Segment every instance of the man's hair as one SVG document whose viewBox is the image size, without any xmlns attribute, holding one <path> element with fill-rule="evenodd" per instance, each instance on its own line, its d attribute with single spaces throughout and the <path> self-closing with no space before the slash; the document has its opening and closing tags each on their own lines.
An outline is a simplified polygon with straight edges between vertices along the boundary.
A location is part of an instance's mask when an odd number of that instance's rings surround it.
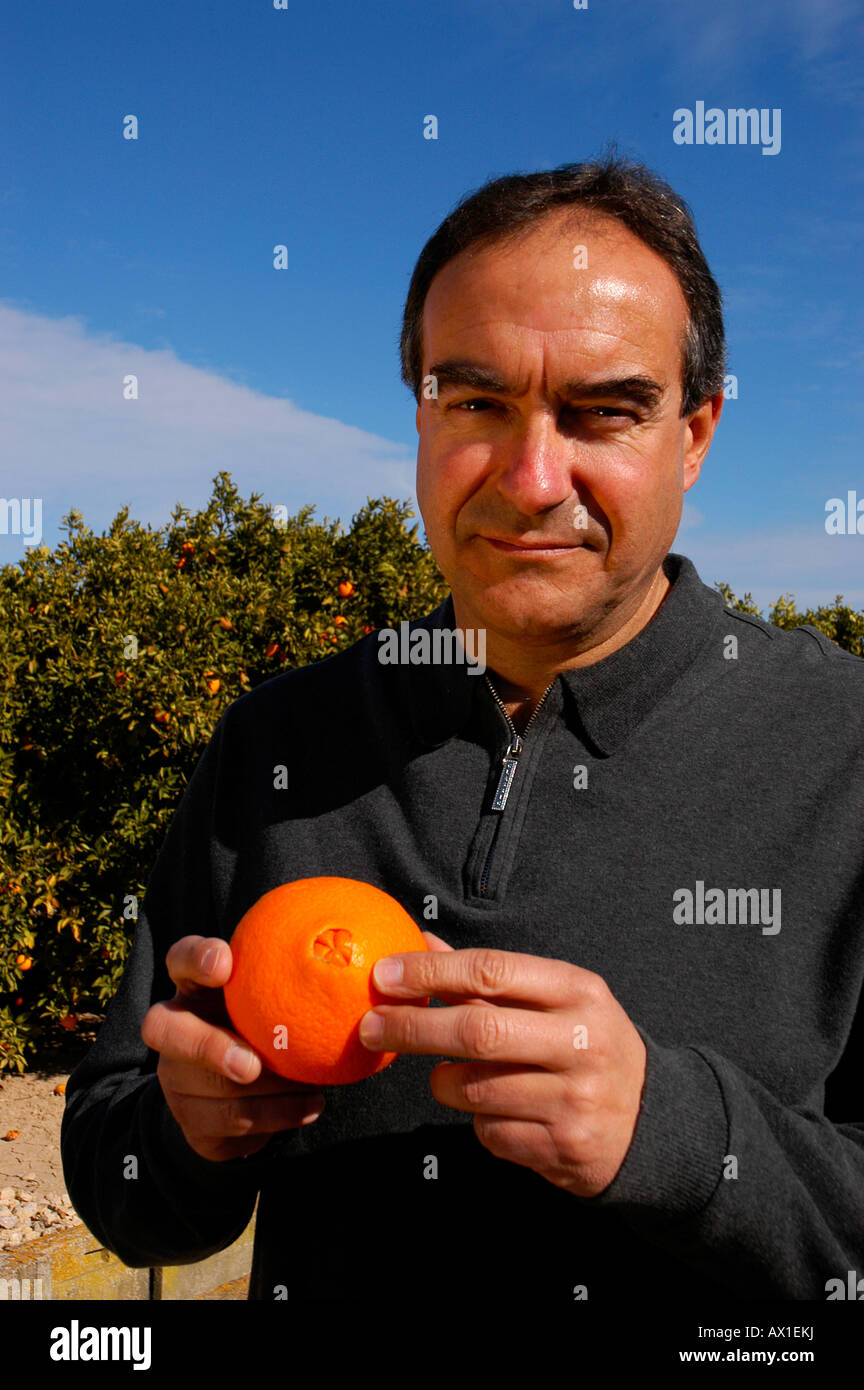
<svg viewBox="0 0 864 1390">
<path fill-rule="evenodd" d="M 596 162 L 562 164 L 553 170 L 502 176 L 465 195 L 429 239 L 417 259 L 406 299 L 400 342 L 402 378 L 419 403 L 422 385 L 423 309 L 432 279 L 447 263 L 470 245 L 478 249 L 527 233 L 535 222 L 561 207 L 571 206 L 577 218 L 580 210 L 615 218 L 664 259 L 677 278 L 690 311 L 681 349 L 682 418 L 691 415 L 706 399 L 723 391 L 725 366 L 725 341 L 721 295 L 700 247 L 688 205 L 660 177 L 640 163 L 617 157 L 614 151 Z"/>
</svg>

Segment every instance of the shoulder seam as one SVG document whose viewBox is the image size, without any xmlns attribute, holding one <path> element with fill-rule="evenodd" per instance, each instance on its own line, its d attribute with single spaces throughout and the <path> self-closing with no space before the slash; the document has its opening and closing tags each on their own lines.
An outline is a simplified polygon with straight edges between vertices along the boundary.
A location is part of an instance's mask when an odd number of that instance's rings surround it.
<svg viewBox="0 0 864 1390">
<path fill-rule="evenodd" d="M 726 615 L 745 622 L 754 627 L 770 639 L 774 640 L 775 634 L 774 627 L 761 617 L 731 608 L 724 604 L 723 611 Z"/>
<path fill-rule="evenodd" d="M 761 632 L 771 640 L 775 640 L 778 636 L 791 637 L 800 632 L 805 633 L 815 644 L 823 657 L 842 656 L 858 662 L 863 659 L 841 647 L 813 624 L 800 624 L 788 629 L 780 628 L 760 617 L 730 608 L 724 604 L 723 611 L 727 616 L 744 621 Z"/>
<path fill-rule="evenodd" d="M 855 661 L 861 661 L 862 658 L 842 647 L 818 628 L 810 624 L 803 624 L 792 631 L 804 631 L 815 642 L 823 656 L 828 657 L 840 656 Z"/>
</svg>

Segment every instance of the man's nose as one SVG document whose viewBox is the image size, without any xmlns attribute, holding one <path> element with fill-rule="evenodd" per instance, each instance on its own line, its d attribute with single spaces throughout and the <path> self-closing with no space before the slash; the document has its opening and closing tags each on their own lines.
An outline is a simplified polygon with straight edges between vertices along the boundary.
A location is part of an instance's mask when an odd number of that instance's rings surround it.
<svg viewBox="0 0 864 1390">
<path fill-rule="evenodd" d="M 531 413 L 513 433 L 509 440 L 499 442 L 494 457 L 498 466 L 497 485 L 499 491 L 522 515 L 531 515 L 554 508 L 573 496 L 579 442 L 562 432 L 559 421 L 554 412 L 537 410 Z"/>
</svg>

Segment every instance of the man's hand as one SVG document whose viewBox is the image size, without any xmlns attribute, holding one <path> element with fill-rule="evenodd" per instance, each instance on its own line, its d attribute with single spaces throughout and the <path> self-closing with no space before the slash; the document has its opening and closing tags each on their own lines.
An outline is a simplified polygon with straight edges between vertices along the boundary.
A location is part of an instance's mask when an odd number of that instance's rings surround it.
<svg viewBox="0 0 864 1390">
<path fill-rule="evenodd" d="M 142 1021 L 141 1036 L 146 1046 L 160 1053 L 157 1072 L 167 1103 L 189 1146 L 204 1159 L 219 1162 L 255 1153 L 265 1145 L 272 1134 L 311 1122 L 323 1111 L 324 1097 L 315 1085 L 283 1079 L 264 1066 L 258 1053 L 233 1032 L 221 989 L 233 970 L 230 946 L 224 939 L 188 936 L 173 944 L 166 956 L 166 966 L 177 991 L 173 1000 L 152 1005 Z"/>
<path fill-rule="evenodd" d="M 623 1162 L 635 1130 L 645 1078 L 646 1050 L 641 1037 L 600 976 L 567 962 L 494 949 L 455 950 L 426 932 L 431 951 L 395 955 L 377 963 L 372 978 L 383 994 L 405 998 L 406 1004 L 377 1005 L 361 1022 L 360 1037 L 371 1049 L 470 1058 L 466 1063 L 441 1063 L 431 1071 L 429 1084 L 438 1102 L 475 1114 L 474 1127 L 480 1142 L 494 1155 L 531 1168 L 552 1183 L 587 1198 L 608 1188 Z M 451 1008 L 424 1008 L 407 1001 L 432 995 Z M 389 979 L 381 968 L 394 961 L 403 965 L 401 984 Z M 374 1041 L 367 1031 L 368 1023 L 377 1016 L 384 1030 Z"/>
</svg>

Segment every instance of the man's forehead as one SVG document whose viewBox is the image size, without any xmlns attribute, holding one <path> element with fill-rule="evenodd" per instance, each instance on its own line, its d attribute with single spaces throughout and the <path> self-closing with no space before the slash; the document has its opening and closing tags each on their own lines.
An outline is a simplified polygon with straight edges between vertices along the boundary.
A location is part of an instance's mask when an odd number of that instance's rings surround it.
<svg viewBox="0 0 864 1390">
<path fill-rule="evenodd" d="M 517 240 L 472 247 L 443 267 L 431 284 L 424 312 L 424 363 L 456 358 L 469 359 L 482 367 L 505 366 L 507 381 L 525 384 L 537 373 L 555 379 L 645 376 L 670 383 L 678 378 L 688 309 L 676 276 L 658 255 L 612 218 L 567 218 L 559 214 L 540 221 L 531 233 Z M 587 264 L 578 269 L 575 248 L 585 247 Z"/>
<path fill-rule="evenodd" d="M 521 237 L 468 248 L 444 266 L 433 280 L 426 299 L 426 323 L 459 332 L 464 326 L 511 322 L 541 333 L 564 333 L 591 328 L 613 330 L 629 321 L 640 330 L 665 323 L 677 344 L 688 310 L 676 275 L 660 256 L 614 219 L 583 214 L 575 221 L 570 209 L 546 216 Z"/>
</svg>

